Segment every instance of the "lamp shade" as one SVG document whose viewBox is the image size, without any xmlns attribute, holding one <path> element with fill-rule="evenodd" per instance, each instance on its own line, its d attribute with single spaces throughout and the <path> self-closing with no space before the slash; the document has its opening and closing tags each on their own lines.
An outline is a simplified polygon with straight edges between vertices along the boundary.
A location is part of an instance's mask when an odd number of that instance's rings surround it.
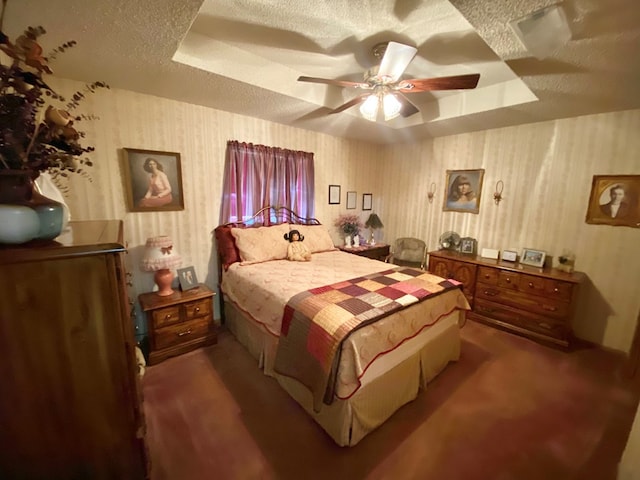
<svg viewBox="0 0 640 480">
<path fill-rule="evenodd" d="M 373 213 L 372 212 L 368 218 L 365 223 L 365 227 L 373 229 L 378 229 L 384 227 L 383 222 L 382 224 L 381 220 L 377 214 Z"/>
<path fill-rule="evenodd" d="M 152 237 L 147 239 L 146 243 L 144 256 L 142 260 L 141 268 L 146 271 L 155 271 L 154 279 L 158 287 L 158 295 L 165 296 L 172 294 L 171 284 L 174 276 L 171 270 L 181 265 L 182 261 L 181 257 L 176 251 L 173 246 L 173 241 L 167 236 Z"/>
</svg>

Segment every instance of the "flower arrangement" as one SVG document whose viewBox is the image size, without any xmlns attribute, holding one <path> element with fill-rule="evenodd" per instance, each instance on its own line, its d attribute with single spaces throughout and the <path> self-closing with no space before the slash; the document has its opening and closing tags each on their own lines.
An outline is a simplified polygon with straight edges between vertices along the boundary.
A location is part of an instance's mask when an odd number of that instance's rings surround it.
<svg viewBox="0 0 640 480">
<path fill-rule="evenodd" d="M 358 235 L 361 228 L 363 228 L 363 225 L 358 215 L 352 214 L 342 214 L 335 220 L 334 225 L 336 227 L 346 236 L 351 236 Z"/>
<path fill-rule="evenodd" d="M 74 124 L 84 119 L 94 119 L 98 117 L 71 114 L 88 92 L 92 93 L 99 88 L 110 88 L 104 82 L 96 82 L 86 85 L 84 90 L 76 92 L 69 101 L 54 91 L 43 79 L 43 74 L 53 73 L 48 64 L 48 59 L 42 55 L 42 48 L 36 40 L 47 31 L 41 26 L 28 28 L 13 42 L 0 30 L 0 50 L 11 59 L 8 65 L 0 61 L 0 169 L 25 170 L 30 171 L 35 179 L 42 171 L 49 171 L 54 179 L 59 175 L 66 177 L 68 171 L 86 175 L 83 167 L 92 165 L 91 160 L 85 155 L 94 151 L 93 147 L 80 145 L 80 139 L 84 137 L 84 133 L 76 129 Z M 76 41 L 68 41 L 53 50 L 48 57 L 53 58 L 76 45 Z M 55 105 L 51 102 L 64 104 L 64 108 Z"/>
</svg>

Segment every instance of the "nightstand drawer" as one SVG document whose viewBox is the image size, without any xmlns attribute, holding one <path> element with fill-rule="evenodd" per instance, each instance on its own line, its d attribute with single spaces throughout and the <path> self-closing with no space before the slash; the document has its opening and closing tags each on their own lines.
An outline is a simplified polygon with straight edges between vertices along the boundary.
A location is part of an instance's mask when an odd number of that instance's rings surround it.
<svg viewBox="0 0 640 480">
<path fill-rule="evenodd" d="M 212 303 L 211 299 L 204 299 L 195 301 L 184 304 L 186 319 L 191 319 L 208 315 L 211 315 L 212 311 Z"/>
<path fill-rule="evenodd" d="M 164 326 L 172 324 L 180 321 L 179 305 L 174 305 L 176 306 L 172 306 L 159 309 L 152 312 L 152 316 L 155 328 L 160 328 Z"/>
<path fill-rule="evenodd" d="M 209 332 L 211 325 L 210 317 L 202 317 L 194 320 L 188 321 L 175 325 L 165 327 L 156 331 L 155 340 L 155 348 L 160 349 L 176 345 L 206 336 Z"/>
</svg>

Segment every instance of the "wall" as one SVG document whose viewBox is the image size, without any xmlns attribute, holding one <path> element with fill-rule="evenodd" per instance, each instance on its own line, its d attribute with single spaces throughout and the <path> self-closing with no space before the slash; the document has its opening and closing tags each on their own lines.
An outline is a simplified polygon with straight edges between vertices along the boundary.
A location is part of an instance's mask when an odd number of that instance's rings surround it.
<svg viewBox="0 0 640 480">
<path fill-rule="evenodd" d="M 177 249 L 183 257 L 183 266 L 194 266 L 197 278 L 213 288 L 217 286 L 217 270 L 211 232 L 219 223 L 222 178 L 227 140 L 236 140 L 285 148 L 314 152 L 316 179 L 316 217 L 329 226 L 336 242 L 341 241 L 331 222 L 345 209 L 346 190 L 358 191 L 358 213 L 361 208 L 362 194 L 365 190 L 374 194 L 374 206 L 379 195 L 370 187 L 376 183 L 375 170 L 380 170 L 383 151 L 377 146 L 337 138 L 212 109 L 122 90 L 100 90 L 84 99 L 77 113 L 98 115 L 99 120 L 79 122 L 75 127 L 87 133 L 81 144 L 97 148 L 91 156 L 94 165 L 88 169 L 91 181 L 76 175 L 69 178 L 70 192 L 65 196 L 72 213 L 72 220 L 107 219 L 123 219 L 125 229 L 125 238 L 129 248 L 128 263 L 133 285 L 130 292 L 132 298 L 153 288 L 153 274 L 139 270 L 143 245 L 148 237 L 163 234 L 171 236 Z M 127 213 L 122 166 L 124 147 L 181 153 L 185 210 L 176 212 Z M 68 80 L 52 78 L 49 83 L 68 98 L 75 91 L 83 88 L 83 84 Z M 328 184 L 341 185 L 341 205 L 328 205 Z M 216 318 L 220 314 L 216 304 Z"/>
<path fill-rule="evenodd" d="M 346 140 L 216 110 L 127 91 L 107 90 L 88 96 L 78 111 L 99 116 L 99 120 L 82 122 L 77 126 L 87 134 L 83 144 L 96 146 L 90 171 L 92 181 L 73 176 L 68 200 L 74 219 L 123 219 L 129 251 L 129 265 L 133 278 L 132 297 L 153 288 L 152 274 L 138 270 L 141 251 L 147 236 L 169 234 L 182 254 L 184 266 L 194 265 L 198 279 L 215 288 L 218 280 L 211 232 L 219 222 L 220 196 L 226 141 L 231 139 L 314 152 L 316 165 L 316 216 L 330 228 L 336 242 L 341 242 L 331 223 L 345 209 L 346 190 L 358 191 L 358 211 L 365 220 L 369 212 L 361 212 L 362 193 L 372 193 L 374 208 L 384 223 L 383 238 L 389 242 L 399 236 L 417 236 L 426 239 L 430 248 L 437 248 L 438 235 L 449 229 L 477 239 L 480 247 L 512 248 L 533 247 L 557 255 L 564 249 L 573 250 L 577 256 L 576 268 L 589 276 L 575 329 L 579 337 L 628 352 L 640 303 L 640 257 L 637 253 L 640 231 L 633 228 L 589 225 L 584 220 L 593 174 L 640 174 L 637 153 L 640 149 L 640 110 L 574 118 L 433 139 L 416 144 L 386 147 Z M 185 210 L 177 212 L 127 213 L 121 164 L 123 147 L 181 152 Z M 442 211 L 446 169 L 486 169 L 479 215 Z M 83 85 L 70 80 L 52 79 L 53 87 L 68 96 Z M 328 184 L 341 185 L 341 205 L 327 205 Z M 504 180 L 504 200 L 496 207 L 491 194 L 498 178 Z M 437 185 L 435 200 L 429 204 L 426 193 L 432 181 Z"/>
<path fill-rule="evenodd" d="M 515 248 L 519 252 L 525 247 L 543 250 L 556 257 L 566 248 L 576 253 L 576 269 L 586 273 L 589 280 L 582 290 L 581 303 L 574 329 L 579 337 L 625 352 L 629 351 L 640 306 L 640 229 L 586 224 L 585 218 L 593 174 L 640 174 L 640 109 L 539 123 L 439 138 L 417 144 L 389 147 L 384 172 L 385 181 L 382 186 L 384 209 L 382 217 L 387 234 L 417 236 L 425 239 L 432 250 L 437 248 L 439 235 L 448 230 L 477 239 L 479 248 Z M 479 214 L 443 211 L 446 169 L 479 169 L 486 169 Z M 497 206 L 492 199 L 497 180 L 504 181 L 503 201 Z M 426 200 L 430 182 L 436 182 L 437 190 L 432 204 Z"/>
</svg>

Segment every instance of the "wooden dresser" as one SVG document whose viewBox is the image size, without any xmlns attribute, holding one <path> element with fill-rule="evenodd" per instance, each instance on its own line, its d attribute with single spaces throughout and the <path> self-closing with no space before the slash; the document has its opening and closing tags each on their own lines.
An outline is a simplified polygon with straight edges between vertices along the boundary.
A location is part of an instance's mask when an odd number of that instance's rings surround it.
<svg viewBox="0 0 640 480">
<path fill-rule="evenodd" d="M 149 476 L 140 388 L 135 357 L 133 327 L 130 317 L 123 264 L 124 252 L 122 222 L 118 221 L 70 222 L 69 229 L 53 242 L 12 247 L 0 246 L 0 349 L 2 356 L 0 363 L 0 478 L 95 479 L 141 479 Z"/>
<path fill-rule="evenodd" d="M 582 272 L 567 273 L 551 268 L 540 268 L 527 266 L 512 262 L 506 262 L 446 251 L 429 252 L 428 270 L 437 275 L 447 278 L 453 278 L 463 283 L 463 290 L 472 308 L 469 318 L 525 336 L 541 342 L 568 348 L 572 339 L 572 320 L 576 305 L 579 285 L 586 278 Z"/>
<path fill-rule="evenodd" d="M 212 298 L 215 294 L 204 284 L 185 291 L 176 291 L 172 294 L 167 296 L 159 296 L 154 292 L 143 293 L 138 297 L 142 308 L 147 314 L 147 321 L 150 343 L 149 364 L 155 364 L 169 357 L 181 354 L 199 347 L 216 343 L 217 339 L 215 325 L 213 321 L 213 311 Z"/>
</svg>

